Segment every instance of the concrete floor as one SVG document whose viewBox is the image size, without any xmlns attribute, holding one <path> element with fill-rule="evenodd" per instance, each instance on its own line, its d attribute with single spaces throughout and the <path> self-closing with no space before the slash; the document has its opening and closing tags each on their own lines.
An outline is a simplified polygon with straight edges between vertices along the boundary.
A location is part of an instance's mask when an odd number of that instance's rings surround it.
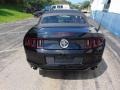
<svg viewBox="0 0 120 90">
<path fill-rule="evenodd" d="M 22 41 L 25 34 L 29 28 L 36 24 L 38 20 L 36 19 L 28 19 L 30 20 L 21 21 L 16 23 L 6 24 L 1 24 L 0 27 L 0 90 L 120 90 L 120 39 L 109 32 L 105 30 L 103 30 L 104 35 L 105 35 L 107 41 L 105 51 L 103 57 L 103 61 L 101 62 L 96 70 L 78 71 L 49 71 L 37 70 L 35 71 L 31 69 L 27 62 L 22 44 Z"/>
</svg>

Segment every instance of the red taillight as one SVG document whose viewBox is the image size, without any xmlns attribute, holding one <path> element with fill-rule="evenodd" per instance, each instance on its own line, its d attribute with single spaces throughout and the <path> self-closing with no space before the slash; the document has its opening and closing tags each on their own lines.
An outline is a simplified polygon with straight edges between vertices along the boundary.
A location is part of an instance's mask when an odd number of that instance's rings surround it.
<svg viewBox="0 0 120 90">
<path fill-rule="evenodd" d="M 86 40 L 86 48 L 94 48 L 99 46 L 103 44 L 103 40 L 105 39 L 102 38 L 90 38 Z"/>
<path fill-rule="evenodd" d="M 34 38 L 25 38 L 25 44 L 24 42 L 25 46 L 32 48 L 41 48 L 42 43 L 42 39 Z"/>
</svg>

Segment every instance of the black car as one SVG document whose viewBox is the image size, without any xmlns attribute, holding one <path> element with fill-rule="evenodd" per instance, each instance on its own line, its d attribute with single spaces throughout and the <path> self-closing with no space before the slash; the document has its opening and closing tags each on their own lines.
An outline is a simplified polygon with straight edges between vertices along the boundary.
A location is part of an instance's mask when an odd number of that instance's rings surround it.
<svg viewBox="0 0 120 90">
<path fill-rule="evenodd" d="M 78 69 L 82 70 L 90 68 L 93 69 L 101 62 L 104 49 L 105 45 L 105 39 L 103 35 L 104 34 L 99 33 L 95 30 L 90 30 L 89 24 L 88 24 L 85 16 L 80 12 L 76 10 L 57 10 L 53 11 L 45 12 L 41 17 L 37 25 L 36 25 L 27 32 L 24 38 L 24 47 L 27 59 L 27 60 L 33 69 L 37 69 L 39 67 L 42 69 L 50 70 L 53 69 L 53 70 L 58 69 L 63 69 L 61 70 L 68 69 Z"/>
</svg>

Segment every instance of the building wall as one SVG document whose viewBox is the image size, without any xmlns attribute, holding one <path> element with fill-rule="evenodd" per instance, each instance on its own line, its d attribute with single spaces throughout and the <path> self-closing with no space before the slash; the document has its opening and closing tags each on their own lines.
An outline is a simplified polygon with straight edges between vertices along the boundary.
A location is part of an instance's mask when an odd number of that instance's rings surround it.
<svg viewBox="0 0 120 90">
<path fill-rule="evenodd" d="M 120 0 L 111 0 L 111 4 L 109 10 L 109 12 L 111 12 L 120 14 Z"/>
<path fill-rule="evenodd" d="M 109 9 L 107 11 L 103 11 L 104 9 L 104 4 L 108 1 L 106 0 L 94 0 L 92 4 L 91 3 L 91 7 L 92 13 L 91 14 L 92 18 L 96 20 L 96 21 L 100 23 L 100 21 L 102 25 L 107 29 L 116 35 L 120 36 L 120 7 L 119 3 L 120 5 L 120 0 L 111 0 L 111 3 Z"/>
</svg>

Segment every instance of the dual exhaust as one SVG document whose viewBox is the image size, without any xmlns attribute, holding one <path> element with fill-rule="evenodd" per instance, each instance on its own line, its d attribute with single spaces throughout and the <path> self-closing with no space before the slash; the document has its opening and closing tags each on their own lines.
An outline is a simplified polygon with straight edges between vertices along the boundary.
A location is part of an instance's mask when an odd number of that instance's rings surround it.
<svg viewBox="0 0 120 90">
<path fill-rule="evenodd" d="M 35 70 L 37 70 L 38 67 L 33 65 L 30 67 Z M 98 67 L 96 66 L 92 67 L 89 69 L 94 70 Z"/>
</svg>

